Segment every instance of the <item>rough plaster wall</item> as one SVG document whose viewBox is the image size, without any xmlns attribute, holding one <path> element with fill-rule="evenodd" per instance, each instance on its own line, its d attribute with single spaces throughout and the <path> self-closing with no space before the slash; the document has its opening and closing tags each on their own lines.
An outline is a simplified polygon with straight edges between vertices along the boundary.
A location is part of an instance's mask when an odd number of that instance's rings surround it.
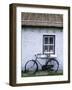
<svg viewBox="0 0 72 90">
<path fill-rule="evenodd" d="M 21 42 L 22 46 L 22 50 L 21 48 L 22 52 L 22 71 L 24 68 L 24 66 L 27 61 L 35 58 L 34 55 L 38 53 L 43 53 L 43 35 L 55 35 L 55 53 L 57 56 L 57 61 L 58 59 L 60 66 L 59 64 L 59 69 L 62 69 L 63 67 L 63 33 L 61 29 L 51 28 L 23 28 L 22 31 L 21 35 L 22 33 L 21 37 L 22 35 L 22 44 Z M 41 64 L 44 64 L 46 60 L 40 59 L 39 60 Z"/>
</svg>

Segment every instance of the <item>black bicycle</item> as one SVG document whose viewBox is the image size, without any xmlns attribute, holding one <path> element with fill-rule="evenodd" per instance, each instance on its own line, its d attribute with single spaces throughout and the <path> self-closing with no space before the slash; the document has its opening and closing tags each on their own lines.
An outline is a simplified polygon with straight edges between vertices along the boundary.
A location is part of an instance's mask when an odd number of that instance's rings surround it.
<svg viewBox="0 0 72 90">
<path fill-rule="evenodd" d="M 33 60 L 33 59 L 26 62 L 25 67 L 25 72 L 28 74 L 35 74 L 39 69 L 39 64 L 41 66 L 41 70 L 44 70 L 42 71 L 46 70 L 52 72 L 57 72 L 59 67 L 59 63 L 55 58 L 51 58 L 50 55 L 40 54 L 36 54 L 35 56 L 35 60 Z M 42 65 L 38 60 L 39 58 L 44 59 L 46 59 L 46 61 L 45 65 Z"/>
</svg>

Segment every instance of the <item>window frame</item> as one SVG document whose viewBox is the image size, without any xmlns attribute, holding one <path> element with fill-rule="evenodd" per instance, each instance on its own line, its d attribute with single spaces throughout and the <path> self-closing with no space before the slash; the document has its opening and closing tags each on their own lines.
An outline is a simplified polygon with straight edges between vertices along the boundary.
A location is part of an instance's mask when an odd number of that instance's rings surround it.
<svg viewBox="0 0 72 90">
<path fill-rule="evenodd" d="M 50 36 L 54 38 L 54 49 L 52 54 L 55 54 L 55 35 L 43 35 L 43 55 L 44 53 L 44 48 L 45 44 L 44 46 L 45 42 L 44 44 L 45 40 L 44 42 L 44 37 L 46 37 Z"/>
</svg>

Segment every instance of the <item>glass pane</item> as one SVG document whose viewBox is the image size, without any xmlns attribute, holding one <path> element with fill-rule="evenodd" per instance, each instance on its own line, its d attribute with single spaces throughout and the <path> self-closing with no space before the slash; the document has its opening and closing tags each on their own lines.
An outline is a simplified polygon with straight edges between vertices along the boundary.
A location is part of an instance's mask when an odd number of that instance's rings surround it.
<svg viewBox="0 0 72 90">
<path fill-rule="evenodd" d="M 48 46 L 44 46 L 44 52 L 48 52 Z"/>
<path fill-rule="evenodd" d="M 48 44 L 48 37 L 45 37 L 45 44 Z"/>
<path fill-rule="evenodd" d="M 50 40 L 50 44 L 53 44 L 53 37 L 50 37 L 49 42 Z"/>
<path fill-rule="evenodd" d="M 54 51 L 53 47 L 55 46 L 49 46 L 49 52 L 54 52 Z"/>
</svg>

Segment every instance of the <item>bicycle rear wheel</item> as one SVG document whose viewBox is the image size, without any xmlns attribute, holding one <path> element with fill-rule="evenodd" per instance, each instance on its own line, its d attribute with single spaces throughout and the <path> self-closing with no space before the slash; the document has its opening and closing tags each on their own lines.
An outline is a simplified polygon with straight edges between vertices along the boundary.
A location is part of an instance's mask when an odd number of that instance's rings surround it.
<svg viewBox="0 0 72 90">
<path fill-rule="evenodd" d="M 47 63 L 46 65 L 51 68 L 48 68 L 48 70 L 53 72 L 57 72 L 59 67 L 59 63 L 56 59 L 52 58 L 50 58 Z"/>
<path fill-rule="evenodd" d="M 37 61 L 31 60 L 29 60 L 25 65 L 25 72 L 28 74 L 33 74 L 38 70 L 38 66 L 36 62 Z"/>
</svg>

